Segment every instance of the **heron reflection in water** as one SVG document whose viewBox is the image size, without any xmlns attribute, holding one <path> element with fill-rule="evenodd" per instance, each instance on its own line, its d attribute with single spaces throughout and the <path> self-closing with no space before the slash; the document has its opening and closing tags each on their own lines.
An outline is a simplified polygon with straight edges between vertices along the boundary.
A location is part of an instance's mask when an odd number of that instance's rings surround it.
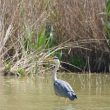
<svg viewBox="0 0 110 110">
<path fill-rule="evenodd" d="M 77 98 L 77 97 L 74 91 L 68 82 L 58 79 L 57 78 L 57 70 L 58 70 L 60 66 L 60 62 L 58 58 L 58 57 L 55 56 L 53 59 L 53 60 L 55 64 L 55 66 L 52 72 L 53 76 L 53 83 L 55 94 L 61 97 L 70 98 L 68 99 L 73 100 Z"/>
</svg>

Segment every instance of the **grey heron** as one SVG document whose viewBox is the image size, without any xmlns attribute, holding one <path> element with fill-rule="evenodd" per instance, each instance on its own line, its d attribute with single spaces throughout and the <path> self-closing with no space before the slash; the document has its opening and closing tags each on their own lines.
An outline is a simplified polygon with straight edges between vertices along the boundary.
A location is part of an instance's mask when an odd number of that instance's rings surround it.
<svg viewBox="0 0 110 110">
<path fill-rule="evenodd" d="M 55 66 L 52 72 L 53 78 L 53 83 L 55 94 L 61 97 L 69 98 L 70 100 L 74 100 L 76 97 L 77 99 L 77 97 L 74 91 L 68 82 L 64 81 L 60 79 L 57 79 L 57 70 L 58 70 L 60 66 L 60 62 L 58 58 L 59 57 L 54 57 L 53 60 L 55 64 Z"/>
</svg>

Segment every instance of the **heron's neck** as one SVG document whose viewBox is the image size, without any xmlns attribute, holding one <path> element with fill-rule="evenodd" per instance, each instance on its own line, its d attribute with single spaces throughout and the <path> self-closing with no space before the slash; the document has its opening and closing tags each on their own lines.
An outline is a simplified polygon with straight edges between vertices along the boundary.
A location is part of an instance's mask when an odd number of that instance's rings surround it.
<svg viewBox="0 0 110 110">
<path fill-rule="evenodd" d="M 56 66 L 53 71 L 53 81 L 57 80 L 57 71 L 59 68 L 59 66 Z"/>
</svg>

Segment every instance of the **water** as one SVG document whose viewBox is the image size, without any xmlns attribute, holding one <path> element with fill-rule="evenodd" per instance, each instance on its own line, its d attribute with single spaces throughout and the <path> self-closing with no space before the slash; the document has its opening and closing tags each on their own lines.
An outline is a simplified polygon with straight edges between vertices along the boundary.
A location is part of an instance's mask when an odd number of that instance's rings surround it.
<svg viewBox="0 0 110 110">
<path fill-rule="evenodd" d="M 77 100 L 73 101 L 69 101 L 65 103 L 65 100 L 66 99 L 57 97 L 54 93 L 52 85 L 51 77 L 46 76 L 45 78 L 38 77 L 34 77 L 16 78 L 9 78 L 0 77 L 0 110 L 110 110 L 110 76 L 105 74 L 95 74 L 91 75 L 83 74 L 63 74 L 59 76 L 61 77 L 60 78 L 65 80 L 69 82 L 74 89 L 77 94 L 78 98 Z"/>
</svg>

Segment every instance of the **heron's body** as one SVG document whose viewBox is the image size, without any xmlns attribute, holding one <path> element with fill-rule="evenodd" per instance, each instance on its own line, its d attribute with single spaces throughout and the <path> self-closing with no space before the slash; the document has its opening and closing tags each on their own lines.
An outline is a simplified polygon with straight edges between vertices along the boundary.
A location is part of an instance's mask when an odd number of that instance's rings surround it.
<svg viewBox="0 0 110 110">
<path fill-rule="evenodd" d="M 54 86 L 55 94 L 62 97 L 69 98 L 70 100 L 74 100 L 76 97 L 76 95 L 71 87 L 68 82 L 62 81 L 64 80 L 56 79 L 58 80 L 54 81 Z"/>
<path fill-rule="evenodd" d="M 54 86 L 55 94 L 62 97 L 69 98 L 70 100 L 74 100 L 76 97 L 77 99 L 77 97 L 74 91 L 68 82 L 58 79 L 57 80 L 57 75 L 56 74 L 58 69 L 60 65 L 60 63 L 59 59 L 55 59 L 55 64 L 56 64 L 54 69 L 53 72 L 53 82 Z"/>
</svg>

